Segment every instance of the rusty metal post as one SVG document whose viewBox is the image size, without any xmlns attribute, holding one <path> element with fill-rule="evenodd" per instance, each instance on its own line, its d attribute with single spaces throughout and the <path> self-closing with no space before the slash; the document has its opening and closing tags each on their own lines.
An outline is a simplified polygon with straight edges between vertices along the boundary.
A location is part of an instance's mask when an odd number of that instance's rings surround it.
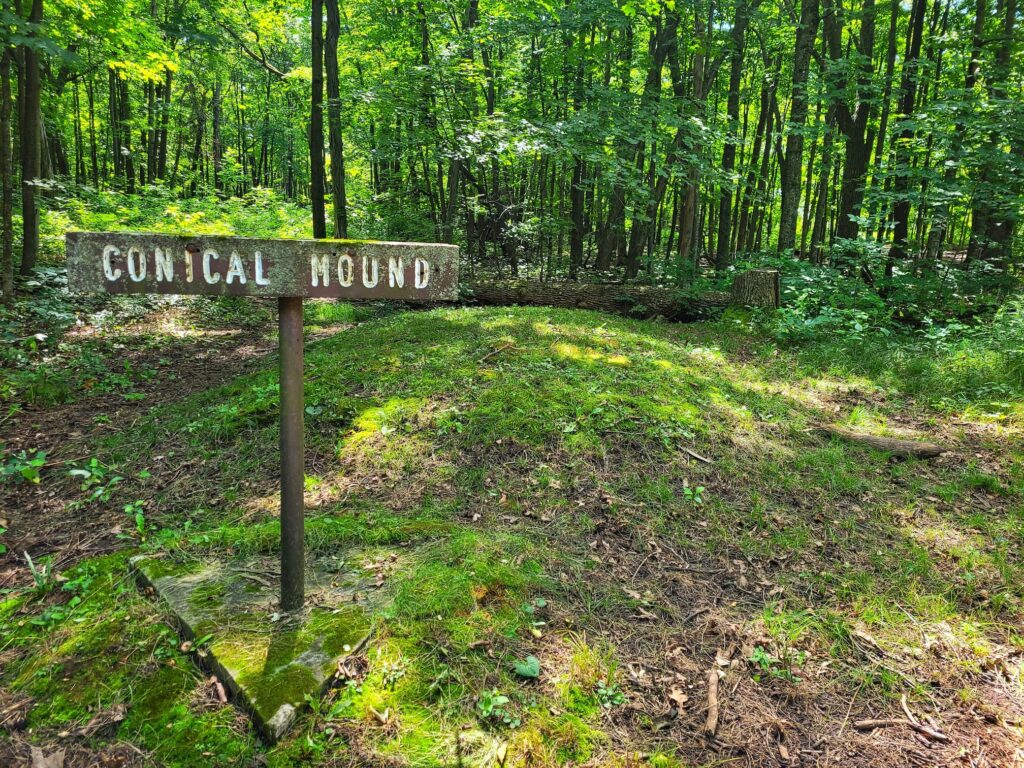
<svg viewBox="0 0 1024 768">
<path fill-rule="evenodd" d="M 301 608 L 304 602 L 304 461 L 303 322 L 301 297 L 282 297 L 278 299 L 279 307 L 280 406 L 281 410 L 280 431 L 281 493 L 280 513 L 281 533 L 281 609 L 287 612 Z"/>
</svg>

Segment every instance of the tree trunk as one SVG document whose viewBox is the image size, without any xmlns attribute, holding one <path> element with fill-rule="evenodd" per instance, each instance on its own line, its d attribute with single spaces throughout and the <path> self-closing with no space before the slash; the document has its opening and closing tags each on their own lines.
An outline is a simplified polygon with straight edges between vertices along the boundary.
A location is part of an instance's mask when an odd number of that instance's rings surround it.
<svg viewBox="0 0 1024 768">
<path fill-rule="evenodd" d="M 3 294 L 3 303 L 9 307 L 13 305 L 14 297 L 13 235 L 13 170 L 11 136 L 11 109 L 10 64 L 13 57 L 11 48 L 7 48 L 0 55 L 0 288 Z M 2 7 L 6 12 L 9 5 L 5 2 Z"/>
<path fill-rule="evenodd" d="M 168 131 L 171 107 L 171 97 L 173 78 L 173 74 L 170 68 L 165 68 L 164 73 L 164 82 L 161 94 L 162 98 L 160 106 L 156 173 L 158 178 L 166 179 L 167 171 Z"/>
<path fill-rule="evenodd" d="M 853 240 L 858 236 L 860 216 L 864 193 L 864 185 L 871 147 L 865 136 L 869 116 L 873 82 L 872 63 L 877 5 L 876 0 L 866 0 L 866 6 L 860 20 L 861 27 L 856 51 L 859 55 L 856 102 L 852 109 L 841 97 L 836 100 L 838 126 L 846 137 L 845 156 L 840 194 L 836 238 Z M 842 53 L 842 21 L 838 16 L 839 6 L 832 6 L 832 0 L 827 1 L 824 29 L 831 61 L 835 67 L 846 67 Z M 832 90 L 838 94 L 845 90 L 847 75 L 842 74 Z"/>
<path fill-rule="evenodd" d="M 1008 156 L 1005 162 L 997 165 L 987 161 L 981 170 L 981 194 L 977 195 L 972 217 L 972 232 L 967 259 L 979 258 L 1001 271 L 1005 270 L 1009 262 L 1011 242 L 1019 214 L 1019 202 L 1005 192 L 992 195 L 988 189 L 1020 188 L 1019 180 L 1008 178 L 1007 168 L 1012 162 Z M 992 101 L 1002 102 L 1007 99 L 1007 86 L 1010 82 L 1011 56 L 1014 49 L 1014 33 L 1017 11 L 1017 0 L 1003 0 L 1004 15 L 994 62 L 987 80 Z M 1019 138 L 1013 144 L 1011 154 L 1024 155 L 1024 148 Z M 1004 139 L 994 132 L 989 141 L 997 147 Z"/>
<path fill-rule="evenodd" d="M 325 63 L 327 83 L 329 148 L 331 160 L 331 182 L 334 236 L 338 238 L 348 238 L 346 187 L 344 149 L 341 121 L 341 107 L 338 65 L 338 46 L 340 31 L 340 20 L 338 0 L 326 0 L 327 20 L 327 30 L 325 44 Z"/>
<path fill-rule="evenodd" d="M 324 158 L 323 113 L 322 105 L 324 85 L 323 80 L 323 0 L 312 0 L 311 24 L 312 28 L 312 78 L 309 138 L 310 160 L 310 193 L 313 221 L 313 238 L 326 238 L 326 227 L 324 189 Z"/>
<path fill-rule="evenodd" d="M 38 54 L 32 45 L 23 45 L 24 75 L 24 93 L 22 97 L 21 148 L 23 239 L 23 248 L 20 269 L 21 275 L 31 275 L 38 257 L 39 239 L 39 215 L 36 198 L 36 182 L 40 174 L 41 150 L 40 71 Z M 28 20 L 32 24 L 40 25 L 43 17 L 43 0 L 33 0 Z M 30 31 L 30 36 L 35 37 L 35 31 Z"/>
<path fill-rule="evenodd" d="M 727 118 L 729 125 L 723 149 L 721 169 L 726 179 L 720 188 L 719 201 L 718 234 L 715 261 L 716 268 L 721 270 L 731 266 L 734 257 L 730 249 L 732 220 L 732 183 L 731 176 L 735 167 L 737 139 L 736 135 L 736 127 L 739 117 L 739 90 L 745 44 L 745 33 L 752 13 L 759 3 L 759 0 L 740 0 L 737 4 L 735 18 L 731 32 L 730 75 L 727 102 Z"/>
<path fill-rule="evenodd" d="M 222 176 L 223 153 L 222 134 L 223 93 L 220 78 L 215 78 L 211 105 L 212 113 L 212 143 L 211 147 L 212 153 L 213 182 L 214 188 L 220 196 L 223 196 L 224 188 Z"/>
<path fill-rule="evenodd" d="M 793 250 L 796 242 L 796 226 L 801 186 L 800 182 L 803 162 L 804 127 L 807 119 L 808 106 L 806 89 L 809 71 L 809 65 L 819 22 L 819 0 L 801 0 L 800 22 L 797 30 L 793 66 L 790 116 L 787 128 L 786 147 L 780 166 L 781 200 L 778 246 L 779 253 Z"/>
<path fill-rule="evenodd" d="M 95 122 L 95 106 L 94 87 L 92 73 L 89 72 L 87 82 L 87 95 L 89 122 L 90 148 L 90 160 L 93 186 L 98 190 L 100 186 L 100 179 L 98 159 L 98 155 L 97 136 Z"/>
<path fill-rule="evenodd" d="M 911 13 L 909 40 L 903 68 L 899 106 L 900 116 L 905 122 L 897 138 L 894 165 L 895 179 L 893 185 L 895 201 L 893 205 L 893 242 L 887 261 L 886 276 L 891 278 L 895 261 L 907 259 L 909 246 L 908 238 L 911 203 L 909 192 L 909 178 L 906 172 L 910 164 L 910 144 L 914 135 L 914 129 L 906 124 L 914 110 L 918 77 L 918 68 L 926 8 L 926 0 L 914 0 Z"/>
<path fill-rule="evenodd" d="M 118 76 L 115 81 L 118 92 L 118 104 L 119 110 L 118 123 L 122 136 L 123 168 L 126 181 L 126 190 L 128 194 L 134 194 L 136 190 L 134 158 L 131 148 L 131 111 L 128 81 Z"/>
</svg>

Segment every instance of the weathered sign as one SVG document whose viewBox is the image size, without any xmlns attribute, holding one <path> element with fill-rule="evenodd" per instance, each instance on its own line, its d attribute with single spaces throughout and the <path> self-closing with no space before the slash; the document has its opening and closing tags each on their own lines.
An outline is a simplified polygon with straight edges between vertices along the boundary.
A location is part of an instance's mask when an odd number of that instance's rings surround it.
<svg viewBox="0 0 1024 768">
<path fill-rule="evenodd" d="M 66 237 L 69 289 L 74 292 L 152 294 L 201 294 L 243 296 L 363 299 L 394 299 L 408 301 L 443 301 L 457 298 L 457 245 L 335 240 L 280 240 L 216 236 L 185 236 L 160 234 L 71 232 Z"/>
<path fill-rule="evenodd" d="M 453 245 L 339 240 L 284 240 L 198 235 L 173 235 L 121 232 L 111 233 L 73 232 L 66 234 L 68 285 L 71 292 L 122 294 L 199 294 L 279 298 L 281 506 L 281 607 L 288 612 L 302 607 L 304 600 L 304 538 L 303 343 L 302 298 L 391 299 L 416 302 L 455 300 L 458 293 L 458 247 Z"/>
</svg>

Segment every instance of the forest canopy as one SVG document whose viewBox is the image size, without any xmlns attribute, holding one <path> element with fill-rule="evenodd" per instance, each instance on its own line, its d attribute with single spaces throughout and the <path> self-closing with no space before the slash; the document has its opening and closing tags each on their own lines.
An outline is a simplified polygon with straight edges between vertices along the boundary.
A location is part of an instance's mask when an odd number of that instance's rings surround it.
<svg viewBox="0 0 1024 768">
<path fill-rule="evenodd" d="M 312 0 L 312 5 L 256 0 L 210 4 L 184 0 L 4 0 L 0 31 L 3 36 L 4 262 L 28 275 L 39 258 L 39 227 L 59 213 L 79 225 L 84 212 L 152 204 L 151 220 L 165 219 L 172 201 L 274 200 L 312 209 L 311 234 L 456 242 L 468 263 L 494 274 L 624 279 L 683 285 L 740 261 L 771 261 L 776 255 L 837 268 L 886 294 L 895 278 L 965 267 L 983 286 L 1005 286 L 1018 262 L 1024 155 L 1020 14 L 1016 0 L 837 0 L 693 2 L 614 0 L 550 2 Z"/>
</svg>

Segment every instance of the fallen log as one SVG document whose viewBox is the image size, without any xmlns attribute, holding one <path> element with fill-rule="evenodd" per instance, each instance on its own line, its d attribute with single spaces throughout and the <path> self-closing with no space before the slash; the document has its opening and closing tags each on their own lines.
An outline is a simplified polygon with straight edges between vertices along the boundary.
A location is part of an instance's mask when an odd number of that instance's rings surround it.
<svg viewBox="0 0 1024 768">
<path fill-rule="evenodd" d="M 545 282 L 537 280 L 500 280 L 482 279 L 466 281 L 463 286 L 477 304 L 496 306 L 535 305 L 596 310 L 642 318 L 661 317 L 670 320 L 693 320 L 715 315 L 731 305 L 755 306 L 775 308 L 779 306 L 779 273 L 774 270 L 752 270 L 737 276 L 732 291 L 709 291 L 693 294 L 679 289 L 636 285 L 569 282 Z"/>
<path fill-rule="evenodd" d="M 948 449 L 934 443 L 865 434 L 834 425 L 824 425 L 817 427 L 819 431 L 848 441 L 866 445 L 877 450 L 886 452 L 901 458 L 917 458 L 924 459 L 937 457 Z"/>
<path fill-rule="evenodd" d="M 544 282 L 537 280 L 477 280 L 467 284 L 472 300 L 483 305 L 501 306 L 520 305 L 536 305 L 597 310 L 643 318 L 661 316 L 671 320 L 690 320 L 709 316 L 721 311 L 729 305 L 729 294 L 722 292 L 706 292 L 694 297 L 673 289 L 643 286 L 570 282 Z"/>
</svg>

